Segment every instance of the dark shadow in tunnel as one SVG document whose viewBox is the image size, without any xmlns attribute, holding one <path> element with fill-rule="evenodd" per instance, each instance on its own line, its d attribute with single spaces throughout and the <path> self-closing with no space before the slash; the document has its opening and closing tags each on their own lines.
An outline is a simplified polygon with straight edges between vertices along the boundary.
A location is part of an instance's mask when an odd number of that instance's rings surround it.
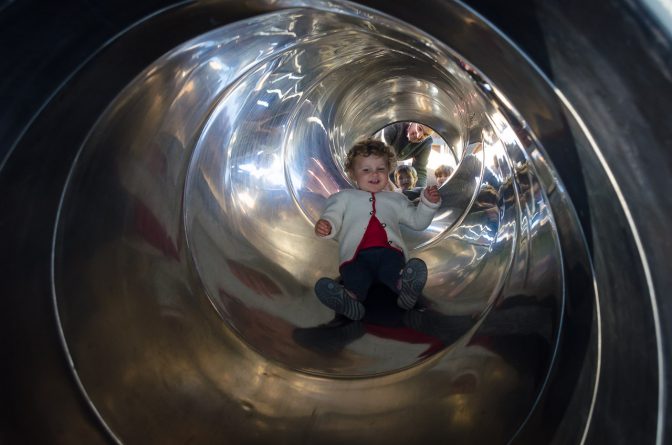
<svg viewBox="0 0 672 445">
<path fill-rule="evenodd" d="M 140 2 L 125 0 L 114 2 L 75 0 L 55 2 L 48 2 L 37 0 L 4 1 L 0 8 L 0 29 L 2 33 L 2 57 L 9 63 L 4 64 L 0 86 L 3 93 L 0 98 L 0 161 L 4 158 L 26 125 L 44 104 L 45 100 L 88 58 L 99 50 L 107 41 L 133 23 L 160 9 L 178 2 L 169 0 L 144 0 Z"/>
<path fill-rule="evenodd" d="M 524 48 L 527 53 L 535 54 L 535 61 L 543 71 L 552 76 L 552 70 L 546 45 L 545 34 L 539 22 L 537 8 L 537 0 L 520 0 L 516 2 L 516 14 L 511 14 L 511 6 L 505 2 L 494 0 L 470 0 L 466 3 L 496 25 L 509 37 Z"/>
<path fill-rule="evenodd" d="M 544 375 L 543 369 L 548 366 L 552 354 L 553 342 L 553 321 L 556 317 L 553 298 L 540 298 L 545 304 L 540 305 L 536 296 L 511 296 L 493 309 L 476 331 L 471 332 L 479 321 L 476 317 L 469 315 L 453 315 L 443 314 L 429 307 L 426 299 L 422 298 L 416 307 L 407 311 L 396 306 L 396 295 L 383 285 L 377 284 L 371 290 L 365 303 L 366 313 L 362 321 L 353 321 L 337 313 L 329 322 L 312 327 L 294 329 L 293 338 L 298 344 L 317 353 L 327 355 L 337 355 L 351 343 L 368 334 L 381 338 L 412 344 L 426 344 L 426 349 L 418 355 L 418 359 L 424 360 L 446 349 L 465 336 L 467 346 L 480 346 L 499 356 L 522 376 L 534 379 Z M 538 390 L 543 384 L 542 380 L 531 382 Z"/>
<path fill-rule="evenodd" d="M 418 359 L 427 358 L 442 350 L 468 331 L 473 322 L 461 330 L 462 326 L 452 327 L 452 338 L 442 338 L 430 330 L 423 329 L 413 323 L 411 315 L 421 313 L 416 309 L 407 312 L 396 305 L 397 295 L 382 284 L 375 284 L 371 289 L 365 303 L 366 312 L 362 321 L 352 321 L 337 313 L 334 318 L 328 322 L 314 327 L 302 328 L 296 328 L 293 332 L 293 338 L 298 344 L 321 354 L 333 354 L 338 353 L 350 343 L 367 334 L 387 339 L 413 344 L 426 344 L 427 348 L 419 354 Z"/>
</svg>

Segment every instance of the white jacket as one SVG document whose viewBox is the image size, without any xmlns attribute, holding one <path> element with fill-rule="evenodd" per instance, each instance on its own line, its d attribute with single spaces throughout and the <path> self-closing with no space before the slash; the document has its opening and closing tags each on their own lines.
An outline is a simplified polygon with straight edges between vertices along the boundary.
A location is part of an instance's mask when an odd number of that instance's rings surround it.
<svg viewBox="0 0 672 445">
<path fill-rule="evenodd" d="M 330 234 L 324 238 L 329 239 L 334 238 L 339 241 L 339 247 L 340 265 L 353 258 L 367 228 L 372 214 L 374 194 L 356 189 L 346 189 L 331 195 L 327 200 L 325 209 L 320 218 L 328 221 L 331 225 L 332 229 Z M 403 224 L 414 230 L 424 230 L 430 225 L 433 217 L 442 202 L 434 203 L 430 202 L 422 193 L 417 207 L 401 193 L 382 191 L 375 194 L 375 202 L 376 216 L 385 229 L 390 245 L 402 251 L 406 260 L 408 260 L 407 248 L 402 238 L 399 225 Z"/>
</svg>

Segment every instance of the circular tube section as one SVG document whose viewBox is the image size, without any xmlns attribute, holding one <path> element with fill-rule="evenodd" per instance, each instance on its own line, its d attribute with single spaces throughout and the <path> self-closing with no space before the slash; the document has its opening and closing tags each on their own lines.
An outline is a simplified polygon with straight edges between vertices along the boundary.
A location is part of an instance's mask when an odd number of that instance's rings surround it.
<svg viewBox="0 0 672 445">
<path fill-rule="evenodd" d="M 639 156 L 644 142 L 669 140 L 661 127 L 653 131 L 639 121 L 646 112 L 620 113 L 607 89 L 635 98 L 639 77 L 618 65 L 618 58 L 585 23 L 586 14 L 546 3 L 504 11 L 487 0 L 463 3 L 428 0 L 416 8 L 399 1 L 223 1 L 160 2 L 132 11 L 140 17 L 81 59 L 31 119 L 26 119 L 0 168 L 4 227 L 21 227 L 15 234 L 3 233 L 3 262 L 12 266 L 3 287 L 23 323 L 4 322 L 30 345 L 11 362 L 16 380 L 29 368 L 10 396 L 33 393 L 32 380 L 65 400 L 57 410 L 51 403 L 38 409 L 52 420 L 41 441 L 51 441 L 62 428 L 86 442 L 149 443 L 447 443 L 601 443 L 636 438 L 644 443 L 665 443 L 668 376 L 665 341 L 670 317 L 655 291 L 671 279 L 652 266 L 667 244 L 652 242 L 665 215 L 638 191 L 658 189 L 670 182 Z M 399 309 L 394 292 L 379 284 L 370 288 L 362 321 L 347 320 L 320 303 L 313 288 L 321 276 L 339 280 L 339 243 L 316 236 L 313 229 L 332 193 L 357 187 L 345 168 L 346 153 L 353 144 L 399 122 L 416 122 L 432 128 L 435 147 L 450 153 L 454 171 L 439 188 L 440 206 L 425 231 L 402 227 L 408 255 L 425 261 L 429 277 L 415 308 Z M 653 45 L 641 29 L 657 29 L 648 8 L 610 6 L 611 27 L 629 33 L 638 58 L 652 85 L 665 85 L 665 33 Z M 636 123 L 643 142 L 627 148 L 627 126 Z M 521 48 L 469 5 L 479 9 L 522 43 Z M 670 160 L 655 149 L 647 162 Z"/>
<path fill-rule="evenodd" d="M 494 87 L 448 48 L 411 27 L 374 13 L 324 7 L 285 9 L 227 25 L 184 43 L 148 66 L 108 105 L 79 151 L 63 194 L 55 237 L 54 289 L 64 340 L 85 394 L 115 436 L 124 440 L 167 440 L 170 430 L 143 427 L 141 411 L 150 410 L 157 426 L 179 422 L 178 415 L 214 438 L 224 434 L 269 441 L 280 432 L 298 441 L 302 434 L 339 441 L 411 440 L 411 436 L 501 442 L 513 436 L 535 405 L 551 367 L 562 313 L 563 287 L 561 251 L 553 215 L 535 166 L 518 134 L 526 131 L 496 97 Z M 410 256 L 424 259 L 430 273 L 420 306 L 407 312 L 396 308 L 394 295 L 375 288 L 361 323 L 340 319 L 317 300 L 312 287 L 320 276 L 338 276 L 337 243 L 316 238 L 312 231 L 328 195 L 351 187 L 342 163 L 348 147 L 387 124 L 406 120 L 423 122 L 463 154 L 454 175 L 441 187 L 442 205 L 426 231 L 405 230 Z M 482 429 L 476 413 L 495 419 L 496 428 Z M 172 410 L 196 402 L 208 413 Z M 120 387 L 135 387 L 134 403 L 129 404 Z M 211 419 L 224 411 L 228 414 L 213 425 Z"/>
</svg>

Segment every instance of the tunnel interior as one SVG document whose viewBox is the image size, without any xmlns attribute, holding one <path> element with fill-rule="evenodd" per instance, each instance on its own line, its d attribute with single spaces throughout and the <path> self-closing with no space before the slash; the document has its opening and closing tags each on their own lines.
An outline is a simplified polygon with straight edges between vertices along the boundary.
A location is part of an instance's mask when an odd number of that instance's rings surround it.
<svg viewBox="0 0 672 445">
<path fill-rule="evenodd" d="M 194 390 L 222 396 L 222 404 L 208 408 L 218 413 L 225 408 L 244 436 L 287 428 L 287 415 L 297 419 L 293 430 L 302 431 L 311 412 L 334 412 L 353 423 L 380 422 L 390 434 L 400 434 L 411 426 L 390 411 L 390 401 L 422 410 L 427 434 L 447 437 L 478 433 L 480 423 L 466 420 L 458 412 L 501 409 L 498 432 L 485 431 L 482 440 L 513 435 L 535 404 L 552 363 L 563 307 L 563 271 L 557 228 L 533 162 L 515 131 L 524 133 L 523 122 L 509 122 L 492 86 L 442 45 L 400 23 L 372 14 L 303 8 L 282 10 L 225 26 L 187 42 L 158 59 L 130 82 L 96 122 L 73 164 L 62 199 L 55 240 L 54 295 L 64 340 L 85 393 L 112 431 L 124 438 L 138 430 L 139 411 L 118 408 L 117 387 L 131 385 L 139 390 L 137 410 L 151 410 L 171 424 L 173 413 L 155 409 L 163 404 L 181 407 L 194 392 L 162 391 L 159 387 L 182 388 L 184 364 L 191 362 Z M 356 141 L 395 121 L 423 121 L 464 154 L 453 176 L 441 190 L 443 204 L 428 231 L 405 231 L 412 255 L 424 259 L 430 269 L 422 309 L 404 312 L 384 303 L 395 300 L 378 288 L 377 301 L 360 324 L 341 321 L 312 294 L 317 278 L 337 273 L 337 243 L 317 239 L 312 231 L 328 195 L 351 186 L 343 169 L 344 152 Z M 344 409 L 364 391 L 372 392 L 366 407 Z M 326 420 L 311 428 L 317 436 L 335 426 Z M 359 440 L 372 440 L 366 430 L 358 428 Z M 501 415 L 512 396 L 518 403 Z M 430 397 L 448 409 L 435 410 Z M 212 305 L 218 316 L 203 317 Z M 459 398 L 465 406 L 450 409 Z M 92 253 L 81 246 L 98 246 Z"/>
<path fill-rule="evenodd" d="M 234 6 L 226 2 L 192 2 L 161 10 L 119 33 L 66 80 L 11 149 L 0 170 L 2 181 L 11 184 L 28 169 L 49 171 L 13 188 L 16 197 L 37 196 L 46 216 L 39 238 L 29 231 L 12 244 L 43 252 L 43 277 L 57 341 L 85 423 L 101 430 L 105 439 L 120 443 L 210 442 L 224 437 L 233 443 L 407 443 L 411 441 L 474 443 L 571 443 L 586 439 L 599 400 L 598 388 L 618 379 L 600 377 L 607 347 L 601 330 L 612 321 L 601 310 L 600 268 L 602 247 L 590 221 L 611 215 L 615 229 L 625 224 L 617 192 L 586 214 L 584 201 L 575 199 L 581 189 L 604 193 L 611 171 L 596 169 L 584 182 L 566 174 L 567 157 L 590 165 L 596 148 L 582 120 L 538 68 L 484 19 L 462 3 L 436 3 L 444 22 L 455 25 L 447 35 L 392 16 L 398 10 L 371 3 L 391 15 L 355 3 L 287 1 Z M 312 230 L 329 195 L 354 186 L 343 168 L 347 148 L 390 124 L 403 121 L 423 122 L 459 156 L 449 181 L 440 188 L 441 206 L 427 231 L 403 230 L 411 256 L 425 260 L 430 274 L 418 306 L 409 312 L 397 308 L 388 290 L 373 288 L 364 320 L 353 322 L 337 316 L 315 298 L 313 287 L 319 277 L 338 275 L 338 245 L 316 237 Z M 652 412 L 662 373 L 658 356 L 650 352 L 642 362 L 640 403 Z M 661 439 L 663 423 L 654 417 L 633 421 L 633 427 Z M 164 43 L 146 38 L 179 25 L 180 30 Z M 142 57 L 124 59 L 135 45 Z M 35 162 L 50 144 L 54 152 Z"/>
</svg>

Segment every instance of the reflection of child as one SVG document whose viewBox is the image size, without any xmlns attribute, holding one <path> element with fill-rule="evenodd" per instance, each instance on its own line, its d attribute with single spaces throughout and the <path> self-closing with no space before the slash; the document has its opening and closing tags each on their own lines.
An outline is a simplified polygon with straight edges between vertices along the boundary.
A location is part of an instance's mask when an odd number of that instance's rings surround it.
<svg viewBox="0 0 672 445">
<path fill-rule="evenodd" d="M 347 172 L 358 188 L 343 190 L 329 197 L 324 211 L 315 226 L 315 232 L 319 237 L 339 239 L 340 271 L 344 286 L 328 278 L 322 278 L 315 284 L 315 292 L 320 301 L 338 313 L 355 320 L 362 319 L 365 309 L 361 302 L 365 300 L 370 286 L 376 281 L 383 283 L 398 295 L 397 304 L 404 309 L 411 309 L 415 304 L 427 280 L 427 268 L 422 260 L 414 258 L 407 261 L 408 252 L 401 235 L 399 224 L 403 224 L 415 230 L 423 230 L 428 227 L 441 201 L 436 186 L 425 188 L 417 208 L 401 194 L 386 191 L 390 171 L 394 162 L 394 150 L 381 141 L 368 139 L 354 145 L 348 153 L 345 166 Z"/>
<path fill-rule="evenodd" d="M 452 173 L 453 172 L 453 168 L 449 166 L 445 165 L 441 165 L 436 168 L 434 173 L 437 181 L 437 187 L 441 187 Z"/>
</svg>

